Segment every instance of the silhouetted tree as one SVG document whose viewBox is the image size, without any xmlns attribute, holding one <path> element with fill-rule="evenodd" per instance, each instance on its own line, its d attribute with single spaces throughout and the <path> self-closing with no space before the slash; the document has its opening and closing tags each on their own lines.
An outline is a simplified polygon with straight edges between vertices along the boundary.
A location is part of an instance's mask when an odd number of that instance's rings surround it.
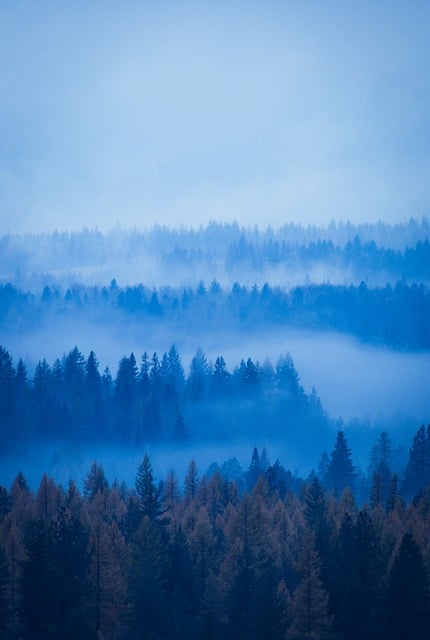
<svg viewBox="0 0 430 640">
<path fill-rule="evenodd" d="M 429 582 L 427 573 L 419 547 L 409 533 L 403 536 L 401 544 L 389 575 L 386 597 L 384 606 L 382 632 L 379 637 L 388 640 L 400 640 L 406 638 L 427 638 L 430 633 L 430 613 Z"/>
<path fill-rule="evenodd" d="M 354 491 L 356 473 L 352 461 L 351 452 L 349 448 L 343 431 L 339 431 L 337 437 L 334 449 L 332 453 L 329 465 L 325 479 L 325 484 L 329 490 L 333 492 L 336 497 L 340 496 L 345 488 L 348 487 Z"/>
</svg>

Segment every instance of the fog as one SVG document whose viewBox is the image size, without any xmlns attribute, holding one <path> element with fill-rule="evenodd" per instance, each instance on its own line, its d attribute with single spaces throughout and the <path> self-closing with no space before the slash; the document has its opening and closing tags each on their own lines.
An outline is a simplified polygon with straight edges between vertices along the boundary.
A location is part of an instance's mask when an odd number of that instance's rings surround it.
<svg viewBox="0 0 430 640">
<path fill-rule="evenodd" d="M 388 430 L 398 451 L 397 470 L 402 474 L 413 435 L 421 424 L 429 423 L 430 401 L 428 390 L 430 363 L 429 221 L 425 218 L 396 225 L 384 223 L 365 225 L 334 223 L 327 227 L 288 226 L 261 229 L 214 223 L 199 229 L 170 229 L 155 227 L 144 231 L 117 229 L 107 234 L 87 229 L 75 234 L 9 235 L 1 237 L 0 320 L 0 345 L 9 352 L 15 367 L 21 357 L 27 369 L 29 404 L 9 412 L 9 425 L 1 435 L 3 484 L 9 484 L 21 466 L 34 484 L 44 471 L 64 483 L 72 476 L 81 484 L 94 458 L 103 464 L 111 481 L 116 477 L 131 484 L 144 451 L 149 450 L 157 474 L 162 478 L 173 464 L 180 476 L 193 456 L 203 474 L 208 465 L 236 457 L 246 471 L 253 446 L 266 447 L 272 462 L 278 458 L 287 468 L 304 476 L 317 467 L 322 453 L 331 451 L 337 430 L 345 428 L 357 465 L 366 470 L 369 453 L 381 430 Z M 167 357 L 160 383 L 152 382 L 131 401 L 135 415 L 127 414 L 127 394 L 120 400 L 119 364 L 133 352 L 139 370 L 143 353 Z M 76 345 L 81 354 L 73 366 L 84 385 L 86 357 L 94 350 L 102 374 L 107 366 L 111 372 L 101 404 L 106 412 L 98 422 L 91 412 L 91 391 L 65 382 L 65 363 Z M 44 358 L 52 369 L 57 358 L 61 364 L 55 375 L 62 385 L 56 406 L 47 382 L 48 413 L 44 405 L 43 387 L 35 392 L 35 372 Z M 191 395 L 191 362 L 200 347 L 209 363 L 208 371 L 199 372 L 207 387 L 200 399 Z M 185 380 L 170 388 L 168 354 L 172 343 L 177 347 L 185 372 Z M 216 391 L 210 372 L 218 356 L 223 356 L 231 382 L 230 390 Z M 291 355 L 295 370 L 286 388 L 276 365 L 285 354 Z M 190 439 L 174 443 L 177 415 L 183 416 Z M 259 377 L 258 388 L 246 387 L 248 374 Z M 134 368 L 132 386 L 143 381 Z M 14 415 L 23 415 L 21 425 L 14 423 Z M 2 391 L 6 407 L 8 391 L 6 385 Z M 302 389 L 293 380 L 297 373 Z"/>
<path fill-rule="evenodd" d="M 340 417 L 346 421 L 354 417 L 385 421 L 399 415 L 415 417 L 416 421 L 425 421 L 430 413 L 430 396 L 428 392 L 428 381 L 430 377 L 430 354 L 401 352 L 379 347 L 372 347 L 340 334 L 289 330 L 265 330 L 249 334 L 226 332 L 216 335 L 205 334 L 204 330 L 166 335 L 162 330 L 133 327 L 135 335 L 131 335 L 131 328 L 123 327 L 112 330 L 105 327 L 97 327 L 84 322 L 80 323 L 72 322 L 65 327 L 53 326 L 50 330 L 21 335 L 8 335 L 5 344 L 16 360 L 22 358 L 31 371 L 40 359 L 46 358 L 50 364 L 77 345 L 86 356 L 93 349 L 100 363 L 100 371 L 106 366 L 115 374 L 119 360 L 126 354 L 134 353 L 138 362 L 144 351 L 151 355 L 156 352 L 161 356 L 173 343 L 178 347 L 186 372 L 199 345 L 210 361 L 214 362 L 217 356 L 222 355 L 230 371 L 248 356 L 262 364 L 268 358 L 274 366 L 281 354 L 291 353 L 303 385 L 308 394 L 315 387 L 326 411 L 334 418 Z"/>
<path fill-rule="evenodd" d="M 336 219 L 376 220 L 381 217 L 393 221 L 428 212 L 428 131 L 425 124 L 430 103 L 427 68 L 429 10 L 427 2 L 415 2 L 413 11 L 406 11 L 403 3 L 381 4 L 367 1 L 359 7 L 344 3 L 252 2 L 246 6 L 225 3 L 140 3 L 128 0 L 119 7 L 114 3 L 33 4 L 3 3 L 1 14 L 1 100 L 0 203 L 1 229 L 21 232 L 83 227 L 88 221 L 105 229 L 120 221 L 126 224 L 199 224 L 214 219 L 246 222 L 280 224 L 289 219 L 321 223 Z"/>
</svg>

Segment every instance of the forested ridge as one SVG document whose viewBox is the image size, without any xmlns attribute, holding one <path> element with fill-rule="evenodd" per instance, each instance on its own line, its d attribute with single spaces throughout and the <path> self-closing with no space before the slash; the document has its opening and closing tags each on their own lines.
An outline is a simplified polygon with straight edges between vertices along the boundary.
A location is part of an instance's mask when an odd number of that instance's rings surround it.
<svg viewBox="0 0 430 640">
<path fill-rule="evenodd" d="M 323 371 L 339 380 L 347 366 L 354 370 L 345 404 L 352 401 L 370 362 L 382 381 L 371 392 L 379 403 L 384 384 L 390 385 L 390 366 L 407 365 L 401 391 L 419 401 L 430 341 L 430 277 L 429 220 L 399 225 L 332 224 L 326 229 L 293 225 L 263 230 L 213 223 L 199 229 L 87 230 L 76 232 L 0 237 L 0 454 L 4 467 L 0 490 L 0 638 L 7 640 L 186 640 L 404 640 L 430 637 L 430 426 L 416 429 L 428 413 L 424 401 L 416 419 L 391 406 L 393 418 L 385 418 L 383 406 L 372 422 L 364 416 L 347 422 L 327 414 L 316 389 L 304 388 L 287 345 L 296 331 L 308 347 L 308 361 L 334 357 Z M 179 453 L 171 462 L 180 469 L 180 455 L 192 458 L 184 480 L 173 471 L 156 479 L 152 464 L 161 451 Z M 96 459 L 83 483 L 82 474 L 69 482 L 71 457 L 83 449 Z M 105 469 L 105 451 L 114 451 L 121 466 L 115 481 Z M 193 445 L 215 460 L 205 472 L 198 468 L 198 456 L 190 453 Z M 336 359 L 335 348 L 348 337 L 350 360 Z M 240 349 L 272 355 L 279 340 L 279 358 L 259 360 Z M 141 455 L 133 486 L 127 455 Z M 237 446 L 252 455 L 247 469 L 239 464 Z M 357 350 L 372 350 L 378 357 L 357 359 Z M 17 463 L 23 451 L 29 451 L 27 470 Z M 218 457 L 221 444 L 228 448 L 227 460 Z M 88 352 L 72 346 L 85 338 Z"/>
<path fill-rule="evenodd" d="M 79 282 L 90 285 L 115 279 L 127 286 L 145 282 L 152 286 L 171 285 L 196 287 L 200 279 L 210 282 L 215 279 L 230 289 L 235 282 L 251 287 L 256 282 L 261 288 L 265 282 L 282 285 L 289 289 L 310 282 L 321 284 L 359 285 L 362 280 L 370 286 L 394 285 L 399 281 L 410 284 L 430 281 L 429 219 L 423 218 L 396 225 L 383 223 L 355 225 L 351 223 L 333 223 L 326 227 L 287 225 L 277 228 L 242 227 L 237 224 L 211 223 L 198 229 L 155 226 L 145 230 L 116 228 L 104 233 L 96 229 L 85 229 L 79 232 L 62 232 L 16 235 L 8 234 L 0 237 L 0 282 L 34 290 L 43 285 L 69 285 Z"/>
<path fill-rule="evenodd" d="M 234 458 L 200 476 L 196 462 L 191 460 L 184 482 L 179 482 L 173 470 L 160 483 L 155 480 L 149 456 L 145 453 L 132 489 L 116 481 L 110 485 L 100 464 L 94 462 L 85 481 L 82 495 L 72 480 L 65 488 L 44 475 L 35 494 L 30 490 L 23 474 L 19 473 L 9 490 L 0 487 L 0 620 L 2 639 L 56 639 L 229 638 L 286 640 L 336 639 L 397 640 L 427 638 L 430 628 L 429 572 L 430 566 L 430 429 L 420 428 L 412 444 L 406 475 L 413 483 L 412 499 L 405 501 L 398 489 L 399 478 L 390 471 L 391 444 L 387 433 L 382 433 L 369 458 L 369 469 L 373 478 L 370 496 L 361 503 L 354 498 L 355 470 L 345 435 L 340 431 L 324 473 L 313 473 L 304 481 L 285 470 L 278 460 L 271 465 L 265 452 L 254 449 L 248 470 L 244 473 Z"/>
<path fill-rule="evenodd" d="M 330 421 L 323 410 L 316 391 L 306 395 L 290 354 L 280 356 L 274 368 L 268 360 L 261 364 L 250 359 L 242 360 L 230 373 L 221 354 L 211 364 L 201 349 L 197 349 L 186 375 L 178 349 L 173 345 L 163 355 L 143 353 L 138 365 L 133 353 L 120 359 L 114 379 L 108 367 L 100 372 L 97 357 L 92 350 L 87 358 L 76 347 L 50 365 L 44 358 L 38 362 L 31 378 L 21 358 L 15 366 L 12 357 L 4 347 L 0 347 L 0 446 L 4 450 L 25 444 L 52 440 L 79 443 L 127 444 L 133 446 L 149 443 L 172 443 L 180 445 L 192 440 L 215 440 L 219 442 L 236 436 L 254 433 L 256 418 L 261 422 L 259 431 L 292 439 L 300 430 L 308 435 L 327 427 Z"/>
<path fill-rule="evenodd" d="M 430 349 L 430 292 L 424 284 L 407 284 L 399 281 L 395 286 L 369 287 L 363 282 L 358 286 L 349 285 L 309 284 L 288 289 L 268 285 L 247 287 L 236 282 L 230 289 L 223 289 L 216 279 L 206 286 L 202 280 L 196 287 L 164 287 L 157 289 L 141 285 L 121 287 L 113 279 L 109 286 L 87 286 L 76 284 L 64 290 L 58 286 L 45 286 L 40 294 L 20 289 L 9 283 L 0 285 L 0 326 L 5 331 L 19 330 L 24 333 L 53 326 L 67 326 L 67 322 L 87 321 L 99 327 L 115 328 L 127 323 L 136 326 L 142 323 L 159 331 L 169 331 L 171 335 L 182 333 L 186 325 L 188 331 L 201 328 L 202 323 L 207 331 L 254 331 L 272 327 L 295 328 L 323 331 L 336 331 L 354 336 L 366 342 L 402 349 Z"/>
</svg>

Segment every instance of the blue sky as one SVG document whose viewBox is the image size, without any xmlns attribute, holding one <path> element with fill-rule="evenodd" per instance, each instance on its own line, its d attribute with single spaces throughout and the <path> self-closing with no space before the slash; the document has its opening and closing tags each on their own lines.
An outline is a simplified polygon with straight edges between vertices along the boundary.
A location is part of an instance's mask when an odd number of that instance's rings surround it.
<svg viewBox="0 0 430 640">
<path fill-rule="evenodd" d="M 327 224 L 331 218 L 366 222 L 379 219 L 398 221 L 430 213 L 430 6 L 429 2 L 273 2 L 169 2 L 165 1 L 81 2 L 0 0 L 0 233 L 89 227 L 109 228 L 116 224 L 146 226 L 154 223 L 200 225 L 212 219 L 273 226 L 289 221 Z"/>
</svg>

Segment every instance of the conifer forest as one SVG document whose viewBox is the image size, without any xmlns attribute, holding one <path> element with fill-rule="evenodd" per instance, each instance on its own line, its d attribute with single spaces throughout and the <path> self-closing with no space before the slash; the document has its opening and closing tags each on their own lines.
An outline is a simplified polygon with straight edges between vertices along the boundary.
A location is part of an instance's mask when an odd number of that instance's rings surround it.
<svg viewBox="0 0 430 640">
<path fill-rule="evenodd" d="M 114 237 L 96 232 L 2 237 L 2 270 L 10 275 L 0 284 L 0 325 L 4 343 L 0 348 L 0 455 L 3 462 L 0 483 L 0 634 L 5 640 L 104 639 L 112 640 L 229 638 L 284 640 L 380 640 L 427 637 L 430 632 L 430 437 L 427 363 L 430 340 L 430 300 L 428 288 L 428 221 L 399 226 L 332 226 L 330 230 L 292 226 L 266 232 L 215 223 L 198 231 L 155 229 L 145 232 L 118 230 Z M 347 344 L 350 362 L 324 365 L 334 379 L 332 397 L 337 398 L 339 379 L 360 368 L 358 353 L 372 353 L 373 367 L 393 356 L 392 366 L 417 368 L 416 377 L 403 371 L 399 397 L 409 399 L 408 413 L 389 406 L 374 377 L 372 393 L 380 412 L 370 416 L 353 408 L 337 415 L 325 407 L 332 396 L 303 377 L 294 357 L 317 374 L 324 358 Z M 142 265 L 151 263 L 152 282 L 136 281 Z M 182 273 L 183 285 L 163 283 L 169 273 Z M 324 274 L 332 272 L 335 282 L 315 276 L 314 265 Z M 76 336 L 92 347 L 86 352 L 71 341 Z M 194 274 L 212 269 L 213 277 L 207 282 Z M 377 369 L 379 377 L 396 376 L 386 368 Z M 414 384 L 418 400 L 416 407 L 409 398 Z M 363 376 L 372 376 L 371 364 L 364 366 Z"/>
<path fill-rule="evenodd" d="M 0 640 L 430 640 L 430 1 L 260 0 L 245 2 L 193 0 L 0 1 Z"/>
</svg>

